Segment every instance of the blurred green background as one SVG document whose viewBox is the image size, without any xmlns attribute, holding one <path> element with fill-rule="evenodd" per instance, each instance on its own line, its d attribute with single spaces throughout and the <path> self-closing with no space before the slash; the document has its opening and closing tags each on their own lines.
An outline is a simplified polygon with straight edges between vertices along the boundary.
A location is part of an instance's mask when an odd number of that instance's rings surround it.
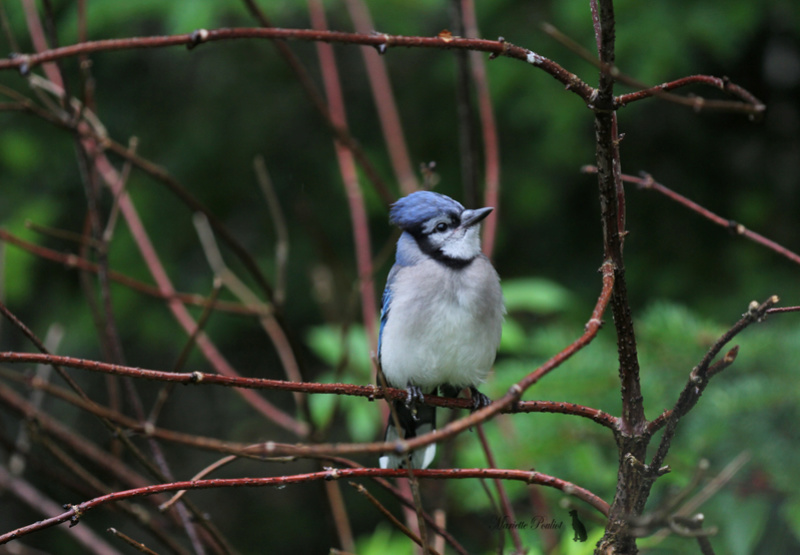
<svg viewBox="0 0 800 555">
<path fill-rule="evenodd" d="M 139 154 L 164 167 L 230 228 L 271 278 L 275 271 L 275 233 L 253 170 L 253 157 L 263 155 L 289 225 L 290 247 L 285 314 L 289 329 L 302 346 L 306 381 L 370 382 L 369 350 L 361 325 L 350 217 L 329 131 L 270 42 L 246 40 L 173 48 L 96 53 L 91 56 L 97 113 L 111 137 L 123 144 L 137 136 Z M 703 112 L 653 99 L 632 104 L 619 112 L 623 172 L 643 172 L 710 209 L 797 251 L 800 202 L 800 10 L 793 0 L 709 2 L 616 1 L 618 66 L 625 73 L 651 85 L 698 73 L 729 77 L 768 105 L 764 119 L 754 122 L 737 113 Z M 494 260 L 507 290 L 509 315 L 496 371 L 483 390 L 494 398 L 580 334 L 599 292 L 602 250 L 596 180 L 579 169 L 594 162 L 593 116 L 580 99 L 545 73 L 519 61 L 501 58 L 486 63 L 501 147 L 501 198 Z M 724 489 L 701 508 L 708 525 L 720 528 L 712 542 L 722 553 L 787 553 L 800 551 L 800 452 L 798 373 L 800 326 L 795 314 L 775 315 L 735 339 L 741 348 L 737 362 L 714 380 L 699 404 L 681 425 L 667 461 L 674 471 L 655 486 L 650 509 L 689 482 L 700 459 L 708 459 L 712 477 L 744 451 L 752 458 Z M 647 417 L 654 418 L 673 404 L 690 371 L 717 337 L 739 318 L 750 302 L 778 294 L 784 306 L 800 304 L 798 265 L 726 231 L 656 194 L 628 186 L 626 257 L 629 290 L 637 328 Z M 77 252 L 76 244 L 32 232 L 25 221 L 80 233 L 86 216 L 86 201 L 71 134 L 30 115 L 2 110 L 0 122 L 0 227 L 61 252 Z M 391 48 L 385 57 L 414 165 L 435 161 L 440 192 L 462 199 L 454 52 Z M 281 489 L 196 492 L 193 497 L 241 552 L 322 552 L 338 544 L 321 485 L 309 484 Z M 618 459 L 611 434 L 593 423 L 568 416 L 533 414 L 501 417 L 485 427 L 501 468 L 533 468 L 574 482 L 612 500 Z M 3 246 L 3 301 L 39 336 L 56 322 L 67 329 L 59 353 L 101 360 L 99 339 L 76 273 L 7 245 Z M 587 2 L 500 0 L 476 3 L 482 37 L 505 39 L 555 60 L 593 85 L 598 71 L 539 30 L 546 21 L 592 51 L 594 40 Z M 120 2 L 88 1 L 89 39 L 184 33 L 200 28 L 257 25 L 240 2 L 212 0 Z M 156 181 L 134 169 L 127 187 L 177 290 L 208 294 L 213 281 L 186 207 Z M 264 421 L 229 390 L 179 389 L 161 421 L 164 427 L 238 441 L 297 440 Z M 187 338 L 160 301 L 114 284 L 113 305 L 127 362 L 134 366 L 171 369 Z M 524 398 L 579 402 L 617 414 L 620 406 L 611 314 L 597 341 L 529 391 Z M 394 181 L 358 46 L 335 46 L 351 130 L 386 181 Z M 254 318 L 215 314 L 208 323 L 208 334 L 242 375 L 283 378 L 274 349 Z M 483 489 L 472 480 L 446 483 L 450 529 L 472 552 L 495 552 L 501 538 L 487 525 L 495 513 Z M 378 405 L 361 399 L 315 396 L 310 402 L 316 426 L 330 426 L 330 441 L 375 440 L 383 434 Z M 378 32 L 430 36 L 452 26 L 450 3 L 425 0 L 368 2 Z M 410 552 L 409 544 L 362 499 L 343 485 L 359 553 Z M 150 283 L 151 279 L 124 223 L 119 225 L 109 250 L 111 268 Z M 393 238 L 385 206 L 362 175 L 374 254 L 385 253 Z M 575 547 L 560 492 L 541 491 L 554 519 L 565 522 L 559 553 L 590 552 L 603 527 L 587 518 L 591 541 Z M 297 0 L 260 2 L 277 27 L 309 28 L 307 5 Z M 168 445 L 164 446 L 177 478 L 186 479 L 218 457 Z M 282 467 L 240 461 L 219 473 L 227 477 L 307 472 L 317 468 L 310 461 Z M 486 465 L 474 434 L 464 434 L 442 451 L 462 467 Z M 76 2 L 52 0 L 61 44 L 77 41 Z M 82 552 L 61 530 L 50 530 L 25 539 L 29 545 L 61 554 Z M 0 498 L 3 532 L 40 518 L 6 493 Z M 101 443 L 109 441 L 89 418 L 54 400 L 45 407 Z M 12 34 L 22 52 L 32 51 L 20 3 L 3 2 Z M 77 501 L 75 493 L 30 471 L 25 477 L 59 502 Z M 18 331 L 1 322 L 0 350 L 34 350 Z M 289 43 L 319 85 L 318 61 L 313 43 Z M 507 485 L 520 520 L 534 516 L 525 485 Z M 331 29 L 353 29 L 341 2 L 325 1 Z M 691 540 L 640 541 L 657 553 L 684 553 Z M 81 525 L 126 527 L 120 516 L 101 508 Z M 17 71 L 0 72 L 0 86 L 34 96 Z M 102 377 L 71 373 L 103 402 Z M 80 90 L 78 60 L 61 62 L 71 90 Z M 4 438 L 13 438 L 20 423 L 5 410 L 0 412 Z M 377 257 L 376 296 L 380 293 L 391 259 Z M 267 392 L 270 401 L 293 412 L 291 395 Z M 538 529 L 523 536 L 532 553 L 544 548 Z M 152 405 L 158 386 L 138 383 L 146 406 Z M 696 87 L 680 92 L 721 99 L 718 91 Z M 209 365 L 195 352 L 187 367 L 207 371 Z M 227 250 L 226 259 L 245 281 L 249 276 Z M 2 35 L 3 52 L 15 50 Z"/>
</svg>

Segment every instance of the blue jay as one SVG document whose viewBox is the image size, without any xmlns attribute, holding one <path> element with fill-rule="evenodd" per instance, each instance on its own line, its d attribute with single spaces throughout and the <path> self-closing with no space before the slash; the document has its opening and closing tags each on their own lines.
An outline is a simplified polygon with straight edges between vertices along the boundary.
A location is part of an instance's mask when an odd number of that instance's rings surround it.
<svg viewBox="0 0 800 555">
<path fill-rule="evenodd" d="M 501 335 L 501 326 L 505 310 L 498 275 L 490 262 L 480 251 L 480 222 L 492 211 L 491 207 L 469 210 L 449 197 L 429 191 L 419 191 L 402 198 L 391 206 L 389 221 L 404 230 L 397 243 L 396 260 L 389 274 L 383 296 L 378 351 L 378 359 L 388 385 L 409 391 L 406 400 L 393 403 L 403 433 L 398 432 L 391 414 L 384 439 L 388 442 L 412 438 L 435 430 L 435 408 L 419 404 L 423 394 L 435 394 L 440 387 L 443 395 L 455 398 L 463 388 L 470 388 L 474 408 L 485 406 L 491 401 L 476 388 L 486 377 L 492 367 Z M 410 454 L 411 468 L 427 468 L 434 458 L 436 446 L 432 444 Z M 388 453 L 380 457 L 380 468 L 402 468 L 406 466 L 406 455 Z"/>
</svg>

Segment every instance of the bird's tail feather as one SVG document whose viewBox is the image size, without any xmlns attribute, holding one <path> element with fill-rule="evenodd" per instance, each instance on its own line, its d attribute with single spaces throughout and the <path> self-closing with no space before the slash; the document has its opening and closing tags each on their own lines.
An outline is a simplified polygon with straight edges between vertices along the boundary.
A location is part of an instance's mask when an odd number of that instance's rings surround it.
<svg viewBox="0 0 800 555">
<path fill-rule="evenodd" d="M 395 401 L 393 405 L 402 431 L 402 436 L 398 431 L 395 425 L 394 418 L 390 415 L 386 430 L 385 441 L 394 443 L 402 439 L 410 439 L 430 432 L 435 429 L 435 408 L 424 405 L 419 405 L 409 408 L 401 401 Z M 436 444 L 431 444 L 418 450 L 412 451 L 407 454 L 399 454 L 395 452 L 386 453 L 379 458 L 380 467 L 386 469 L 407 468 L 407 458 L 410 458 L 411 468 L 416 469 L 425 469 L 430 465 L 434 458 L 436 451 Z"/>
</svg>

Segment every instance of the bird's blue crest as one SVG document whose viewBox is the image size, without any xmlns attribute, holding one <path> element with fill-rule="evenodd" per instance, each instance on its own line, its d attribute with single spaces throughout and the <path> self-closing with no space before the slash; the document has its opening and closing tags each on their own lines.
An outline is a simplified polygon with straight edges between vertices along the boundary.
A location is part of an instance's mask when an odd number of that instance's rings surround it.
<svg viewBox="0 0 800 555">
<path fill-rule="evenodd" d="M 447 196 L 429 191 L 417 191 L 396 201 L 391 207 L 389 221 L 402 229 L 406 229 L 424 222 L 439 215 L 460 213 L 464 210 L 464 206 Z"/>
</svg>

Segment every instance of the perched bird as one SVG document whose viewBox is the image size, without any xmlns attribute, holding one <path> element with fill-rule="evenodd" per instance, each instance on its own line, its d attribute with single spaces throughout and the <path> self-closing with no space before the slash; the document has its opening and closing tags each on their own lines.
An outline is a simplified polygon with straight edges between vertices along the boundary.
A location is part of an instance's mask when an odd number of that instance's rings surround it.
<svg viewBox="0 0 800 555">
<path fill-rule="evenodd" d="M 456 397 L 463 388 L 470 388 L 475 409 L 489 404 L 490 400 L 476 389 L 492 368 L 501 334 L 501 325 L 505 311 L 498 274 L 480 248 L 480 223 L 492 211 L 491 207 L 469 210 L 451 198 L 434 192 L 419 191 L 402 198 L 391 206 L 389 222 L 404 230 L 397 243 L 396 260 L 389 274 L 383 296 L 378 352 L 379 361 L 388 385 L 408 390 L 407 400 L 392 402 L 402 430 L 398 431 L 391 414 L 384 439 L 388 442 L 412 438 L 435 429 L 435 408 L 419 404 L 423 394 L 435 394 L 440 387 L 442 395 Z M 432 444 L 409 454 L 412 468 L 427 468 L 434 458 L 436 446 Z M 380 468 L 402 468 L 406 466 L 406 455 L 388 453 L 380 457 Z"/>
</svg>

